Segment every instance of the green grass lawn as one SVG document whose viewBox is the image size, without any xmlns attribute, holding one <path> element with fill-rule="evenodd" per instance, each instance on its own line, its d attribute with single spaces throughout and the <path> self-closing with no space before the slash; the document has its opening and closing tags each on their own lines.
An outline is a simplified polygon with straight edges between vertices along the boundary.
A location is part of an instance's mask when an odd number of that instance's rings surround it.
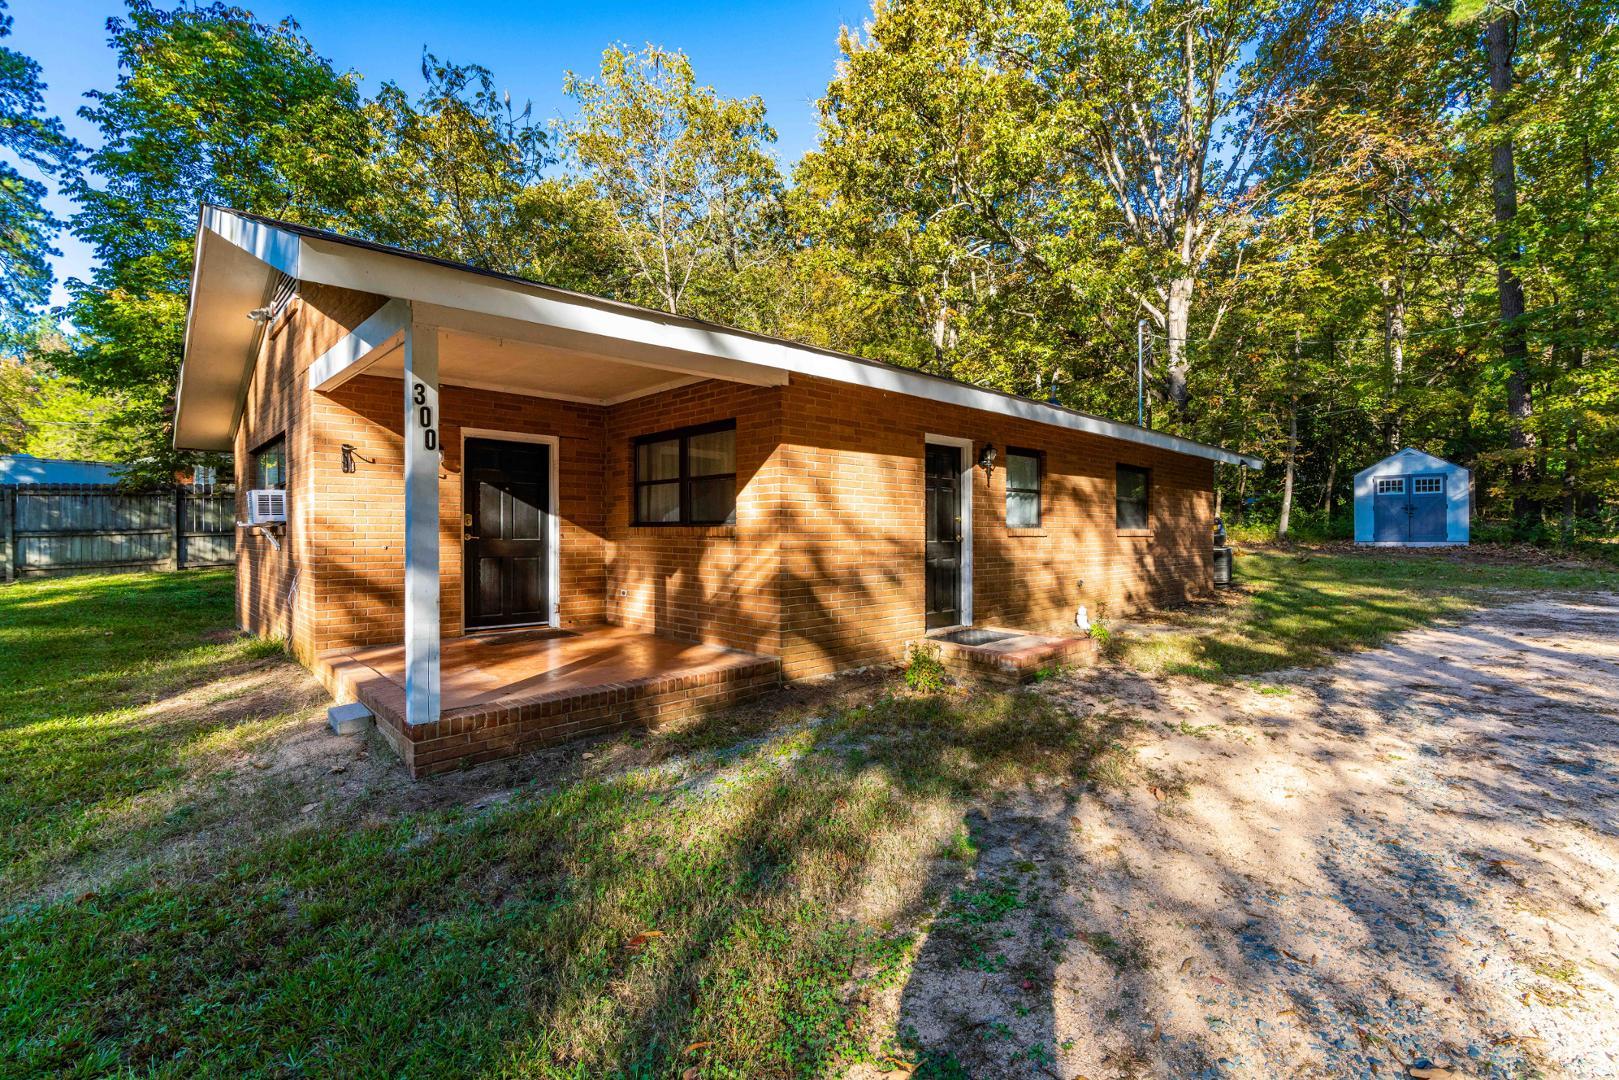
<svg viewBox="0 0 1619 1080">
<path fill-rule="evenodd" d="M 968 801 L 1041 774 L 1116 776 L 1119 724 L 1105 716 L 1076 718 L 1036 694 L 898 696 L 880 691 L 869 704 L 839 711 L 824 724 L 722 737 L 734 724 L 679 733 L 678 745 L 699 748 L 700 769 L 667 765 L 520 794 L 493 808 L 447 807 L 364 825 L 332 818 L 239 849 L 209 877 L 176 880 L 135 870 L 110 884 L 55 903 L 14 905 L 0 923 L 0 1075 L 147 1073 L 166 1075 L 604 1076 L 803 1076 L 865 1052 L 864 993 L 903 972 L 933 856 L 957 839 Z M 103 783 L 128 795 L 177 780 L 176 737 L 146 756 L 132 750 L 105 697 L 85 693 L 70 707 L 54 694 L 18 692 L 22 700 L 57 704 L 8 720 L 9 760 L 23 777 L 10 799 L 40 801 L 40 821 L 24 823 L 36 841 L 66 833 Z M 125 619 L 139 597 L 151 622 L 172 624 L 146 648 L 196 660 L 163 605 L 188 613 L 193 638 L 224 619 L 209 593 L 219 582 L 150 579 L 23 587 L 0 594 L 29 618 L 8 624 L 13 643 L 54 637 L 89 618 Z M 111 685 L 113 672 L 140 667 L 138 647 L 18 665 L 19 677 L 59 688 L 78 670 Z M 163 675 L 145 670 L 117 692 L 141 700 L 199 678 L 197 665 L 177 661 Z M 68 779 L 53 776 L 52 755 L 73 759 Z M 80 598 L 60 605 L 60 627 L 45 614 L 60 595 Z M 85 727 L 74 741 L 42 723 Z"/>
<path fill-rule="evenodd" d="M 48 902 L 13 900 L 0 916 L 0 1075 L 382 1075 L 603 1077 L 756 1077 L 820 1075 L 874 1051 L 862 1022 L 872 994 L 906 974 L 921 918 L 944 888 L 938 869 L 973 858 L 965 823 L 974 804 L 1035 778 L 1057 776 L 1105 787 L 1134 783 L 1131 743 L 1148 735 L 1106 712 L 1076 717 L 1039 692 L 913 693 L 889 678 L 830 709 L 755 711 L 658 736 L 624 736 L 620 744 L 667 739 L 672 754 L 632 770 L 522 788 L 503 801 L 374 814 L 297 816 L 243 837 L 199 874 L 171 875 L 140 861 L 88 888 Z M 274 733 L 277 716 L 207 706 L 214 682 L 286 666 L 269 646 L 218 635 L 230 625 L 228 576 L 186 574 L 35 582 L 0 590 L 0 810 L 5 820 L 4 873 L 15 886 L 52 873 L 66 853 L 96 846 L 109 824 L 157 799 L 165 816 L 140 828 L 178 836 L 205 751 L 244 725 Z M 1227 676 L 1363 644 L 1422 620 L 1456 614 L 1494 589 L 1613 586 L 1613 579 L 1572 571 L 1491 568 L 1421 559 L 1262 553 L 1238 562 L 1252 596 L 1196 613 L 1150 656 L 1125 645 L 1130 662 Z"/>
<path fill-rule="evenodd" d="M 1524 562 L 1463 549 L 1432 553 L 1263 548 L 1249 548 L 1236 559 L 1237 589 L 1215 603 L 1161 613 L 1154 618 L 1157 632 L 1121 636 L 1110 651 L 1142 671 L 1221 679 L 1328 662 L 1336 652 L 1378 646 L 1395 633 L 1434 622 L 1458 618 L 1481 606 L 1522 594 L 1587 589 L 1619 589 L 1619 568 L 1544 560 Z"/>
<path fill-rule="evenodd" d="M 190 773 L 187 759 L 232 719 L 225 709 L 154 710 L 186 688 L 207 684 L 282 656 L 279 644 L 233 635 L 233 577 L 227 570 L 185 573 L 73 577 L 27 582 L 0 590 L 0 881 L 11 886 L 93 843 L 109 827 L 124 830 L 156 808 Z M 161 829 L 161 819 L 145 823 Z"/>
</svg>

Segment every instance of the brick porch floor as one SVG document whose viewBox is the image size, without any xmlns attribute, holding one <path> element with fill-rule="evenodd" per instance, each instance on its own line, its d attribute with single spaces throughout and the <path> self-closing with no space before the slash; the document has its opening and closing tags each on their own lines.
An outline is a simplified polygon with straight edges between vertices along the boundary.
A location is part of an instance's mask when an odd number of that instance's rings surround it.
<svg viewBox="0 0 1619 1080">
<path fill-rule="evenodd" d="M 441 660 L 441 716 L 438 722 L 410 727 L 405 723 L 404 652 L 402 645 L 331 651 L 318 658 L 317 673 L 338 701 L 361 701 L 376 716 L 378 729 L 395 748 L 413 776 L 423 776 L 633 724 L 650 726 L 717 709 L 766 693 L 780 683 L 780 659 L 710 645 L 694 644 L 609 626 L 563 631 L 544 629 L 502 632 L 444 639 Z"/>
</svg>

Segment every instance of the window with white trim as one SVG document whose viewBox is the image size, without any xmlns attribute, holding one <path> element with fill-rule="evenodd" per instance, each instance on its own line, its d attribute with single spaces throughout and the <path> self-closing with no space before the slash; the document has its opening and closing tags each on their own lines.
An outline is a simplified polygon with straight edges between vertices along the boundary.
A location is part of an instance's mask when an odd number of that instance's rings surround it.
<svg viewBox="0 0 1619 1080">
<path fill-rule="evenodd" d="M 1405 490 L 1404 486 L 1405 482 L 1403 478 L 1382 478 L 1377 480 L 1376 494 L 1403 494 Z"/>
<path fill-rule="evenodd" d="M 1038 528 L 1041 524 L 1041 490 L 1042 468 L 1041 456 L 1036 452 L 1008 447 L 1007 453 L 1006 484 L 1006 525 L 1011 528 Z"/>
<path fill-rule="evenodd" d="M 1439 477 L 1414 477 L 1413 482 L 1413 494 L 1437 494 L 1443 492 L 1443 480 Z"/>
</svg>

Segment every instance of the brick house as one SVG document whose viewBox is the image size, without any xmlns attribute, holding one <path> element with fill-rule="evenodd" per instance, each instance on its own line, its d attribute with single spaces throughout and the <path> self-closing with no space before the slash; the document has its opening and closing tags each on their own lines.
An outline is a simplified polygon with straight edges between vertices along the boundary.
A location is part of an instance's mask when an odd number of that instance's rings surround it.
<svg viewBox="0 0 1619 1080">
<path fill-rule="evenodd" d="M 237 608 L 244 629 L 279 638 L 343 700 L 360 700 L 418 776 L 628 722 L 654 722 L 756 693 L 780 682 L 900 659 L 907 644 L 939 629 L 993 626 L 1072 633 L 1078 608 L 1113 614 L 1210 591 L 1213 463 L 1259 468 L 1256 458 L 903 368 L 626 305 L 243 213 L 203 208 L 174 428 L 177 447 L 233 452 L 243 521 L 250 490 L 283 490 L 285 521 L 240 528 Z"/>
</svg>

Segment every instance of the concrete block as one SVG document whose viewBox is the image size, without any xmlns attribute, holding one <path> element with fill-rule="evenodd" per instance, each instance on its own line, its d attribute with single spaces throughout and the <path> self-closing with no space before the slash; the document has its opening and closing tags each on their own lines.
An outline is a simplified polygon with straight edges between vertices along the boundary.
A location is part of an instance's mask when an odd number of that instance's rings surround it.
<svg viewBox="0 0 1619 1080">
<path fill-rule="evenodd" d="M 363 733 L 368 723 L 374 719 L 373 714 L 359 701 L 346 704 L 334 705 L 328 709 L 328 723 L 334 733 L 340 735 L 350 735 Z"/>
</svg>

